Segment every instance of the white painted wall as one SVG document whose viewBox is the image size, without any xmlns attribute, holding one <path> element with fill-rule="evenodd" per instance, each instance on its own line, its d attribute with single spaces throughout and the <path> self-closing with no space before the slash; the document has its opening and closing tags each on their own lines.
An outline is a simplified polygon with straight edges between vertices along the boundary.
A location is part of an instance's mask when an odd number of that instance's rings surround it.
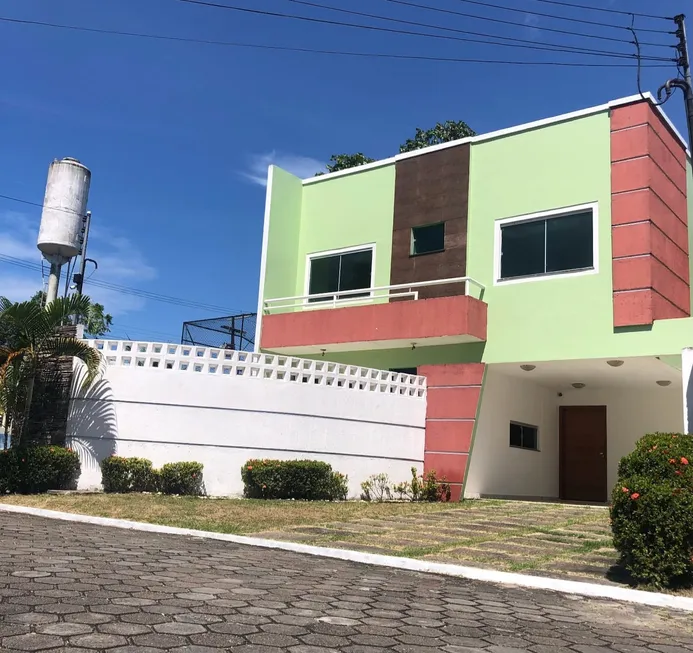
<svg viewBox="0 0 693 653">
<path fill-rule="evenodd" d="M 503 375 L 488 367 L 465 492 L 466 497 L 486 495 L 557 498 L 559 494 L 559 468 L 558 407 L 574 405 L 607 405 L 607 480 L 609 492 L 616 482 L 618 464 L 621 458 L 632 450 L 637 439 L 650 432 L 683 432 L 682 390 L 675 385 L 664 388 L 652 383 L 652 387 L 613 386 L 596 389 L 564 390 L 559 398 L 557 390 L 544 387 L 525 379 Z M 510 448 L 509 443 L 509 421 L 518 421 L 539 427 L 539 452 Z"/>
<path fill-rule="evenodd" d="M 482 392 L 482 399 L 465 489 L 465 496 L 494 495 L 537 497 L 558 497 L 558 453 L 557 410 L 555 402 L 555 393 L 528 380 L 523 380 L 498 373 L 489 365 Z M 509 447 L 509 424 L 511 420 L 538 427 L 539 452 Z"/>
<path fill-rule="evenodd" d="M 406 480 L 412 466 L 422 470 L 425 427 L 425 385 L 413 395 L 399 394 L 400 384 L 365 384 L 366 389 L 344 385 L 326 385 L 324 375 L 318 380 L 311 374 L 309 382 L 272 378 L 251 375 L 251 366 L 240 367 L 227 376 L 216 372 L 198 374 L 188 370 L 130 366 L 108 365 L 104 378 L 83 397 L 78 396 L 72 400 L 68 422 L 68 441 L 79 453 L 83 465 L 79 488 L 97 487 L 101 481 L 99 461 L 112 454 L 150 458 L 156 467 L 168 462 L 195 460 L 204 464 L 205 487 L 209 495 L 242 495 L 240 468 L 250 458 L 308 459 L 323 460 L 349 476 L 351 496 L 360 494 L 359 483 L 370 475 L 385 472 L 394 480 Z M 371 372 L 362 368 L 350 368 L 347 380 Z M 266 365 L 265 373 L 277 372 Z M 306 361 L 314 368 L 316 361 Z"/>
</svg>

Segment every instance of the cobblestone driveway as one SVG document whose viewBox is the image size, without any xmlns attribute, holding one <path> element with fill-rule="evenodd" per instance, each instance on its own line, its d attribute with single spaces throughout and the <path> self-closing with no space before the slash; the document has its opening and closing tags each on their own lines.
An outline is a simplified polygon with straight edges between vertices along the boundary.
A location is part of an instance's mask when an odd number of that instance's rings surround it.
<svg viewBox="0 0 693 653">
<path fill-rule="evenodd" d="M 6 651 L 154 653 L 160 651 L 264 653 L 379 652 L 513 653 L 517 651 L 595 653 L 610 651 L 629 653 L 693 651 L 692 615 L 645 608 L 392 570 L 220 542 L 75 524 L 0 512 L 0 649 Z"/>
</svg>

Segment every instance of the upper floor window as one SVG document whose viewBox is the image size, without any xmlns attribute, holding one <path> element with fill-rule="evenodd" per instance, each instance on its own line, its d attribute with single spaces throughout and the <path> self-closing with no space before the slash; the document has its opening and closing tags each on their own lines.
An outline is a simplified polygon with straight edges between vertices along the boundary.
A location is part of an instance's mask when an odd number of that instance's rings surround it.
<svg viewBox="0 0 693 653">
<path fill-rule="evenodd" d="M 596 249 L 595 206 L 587 206 L 559 212 L 539 214 L 531 217 L 515 218 L 499 222 L 500 235 L 499 242 L 500 263 L 497 277 L 499 281 L 540 276 L 586 271 L 595 269 Z"/>
<path fill-rule="evenodd" d="M 444 250 L 445 228 L 445 222 L 414 227 L 413 226 L 411 240 L 411 256 L 445 251 Z"/>
<path fill-rule="evenodd" d="M 372 288 L 373 258 L 373 247 L 354 250 L 353 249 L 323 254 L 317 254 L 309 257 L 308 295 L 313 295 L 327 293 L 334 293 L 330 296 L 310 298 L 310 302 L 330 301 L 335 298 L 345 300 L 368 296 L 370 292 L 339 294 L 349 291 Z"/>
</svg>

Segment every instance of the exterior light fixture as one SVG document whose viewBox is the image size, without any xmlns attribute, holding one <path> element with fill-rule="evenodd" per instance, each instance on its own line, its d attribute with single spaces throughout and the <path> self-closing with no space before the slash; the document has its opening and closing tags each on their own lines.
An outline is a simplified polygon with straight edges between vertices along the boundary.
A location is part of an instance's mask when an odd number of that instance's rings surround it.
<svg viewBox="0 0 693 653">
<path fill-rule="evenodd" d="M 415 350 L 416 344 L 417 343 L 413 342 L 411 344 L 411 349 L 412 351 Z"/>
<path fill-rule="evenodd" d="M 608 359 L 607 364 L 612 367 L 619 367 L 623 365 L 625 361 L 621 360 L 609 360 Z"/>
<path fill-rule="evenodd" d="M 672 382 L 669 380 L 660 380 L 656 381 L 657 384 L 658 385 L 662 387 L 666 387 L 670 385 L 671 385 Z"/>
<path fill-rule="evenodd" d="M 577 389 L 581 389 L 587 386 L 585 385 L 587 384 L 580 382 L 576 382 L 571 384 L 573 388 Z"/>
<path fill-rule="evenodd" d="M 321 356 L 324 357 L 326 352 L 326 349 L 320 349 L 321 353 Z"/>
<path fill-rule="evenodd" d="M 532 371 L 536 369 L 536 365 L 530 364 L 523 364 L 519 366 L 523 371 L 528 372 Z"/>
</svg>

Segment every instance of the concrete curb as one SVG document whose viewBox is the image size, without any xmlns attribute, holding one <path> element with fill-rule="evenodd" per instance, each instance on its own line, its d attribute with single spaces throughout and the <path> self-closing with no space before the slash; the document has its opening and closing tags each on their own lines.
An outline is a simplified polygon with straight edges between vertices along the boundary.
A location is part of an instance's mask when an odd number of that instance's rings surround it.
<svg viewBox="0 0 693 653">
<path fill-rule="evenodd" d="M 607 599 L 693 612 L 693 598 L 630 589 L 621 587 L 511 573 L 414 559 L 315 546 L 296 543 L 180 528 L 147 523 L 69 513 L 0 503 L 0 511 L 95 525 L 163 534 L 188 536 L 228 542 L 241 545 L 281 550 L 296 553 L 416 572 L 443 575 L 524 588 L 554 591 L 560 593 Z"/>
</svg>

